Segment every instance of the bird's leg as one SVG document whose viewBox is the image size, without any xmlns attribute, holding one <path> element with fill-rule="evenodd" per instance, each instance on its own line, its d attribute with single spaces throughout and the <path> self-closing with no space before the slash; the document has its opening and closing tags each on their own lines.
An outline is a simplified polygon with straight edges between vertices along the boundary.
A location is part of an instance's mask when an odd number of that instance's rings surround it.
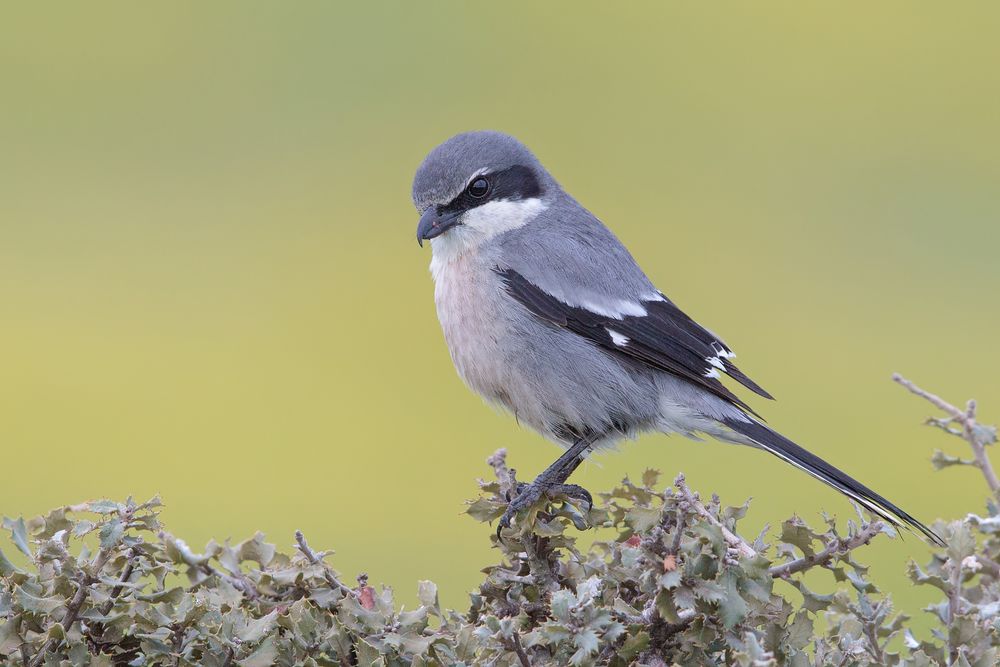
<svg viewBox="0 0 1000 667">
<path fill-rule="evenodd" d="M 510 502 L 499 522 L 497 530 L 498 538 L 502 529 L 509 526 L 513 517 L 521 510 L 528 508 L 544 495 L 550 497 L 561 495 L 585 501 L 589 507 L 593 505 L 592 495 L 585 489 L 577 485 L 564 483 L 582 462 L 586 451 L 594 442 L 594 437 L 585 437 L 579 439 L 548 467 L 530 484 L 520 483 L 516 485 L 516 495 Z"/>
</svg>

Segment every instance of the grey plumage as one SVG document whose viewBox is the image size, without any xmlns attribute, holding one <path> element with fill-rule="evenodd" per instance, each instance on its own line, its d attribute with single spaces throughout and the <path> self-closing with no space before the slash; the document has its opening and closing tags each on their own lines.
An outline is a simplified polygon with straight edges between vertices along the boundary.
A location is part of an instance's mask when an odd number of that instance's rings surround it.
<svg viewBox="0 0 1000 667">
<path fill-rule="evenodd" d="M 494 131 L 459 134 L 434 149 L 419 167 L 413 183 L 413 201 L 421 215 L 417 240 L 431 239 L 437 311 L 454 364 L 463 380 L 488 400 L 511 411 L 520 422 L 573 450 L 573 461 L 535 484 L 561 484 L 576 465 L 575 452 L 609 445 L 643 431 L 711 436 L 720 440 L 762 448 L 816 476 L 890 522 L 913 526 L 936 542 L 939 538 L 921 523 L 870 489 L 764 426 L 720 378 L 724 373 L 763 396 L 770 396 L 733 365 L 731 351 L 719 338 L 690 319 L 655 287 L 613 233 L 565 191 L 525 146 L 511 137 Z"/>
</svg>

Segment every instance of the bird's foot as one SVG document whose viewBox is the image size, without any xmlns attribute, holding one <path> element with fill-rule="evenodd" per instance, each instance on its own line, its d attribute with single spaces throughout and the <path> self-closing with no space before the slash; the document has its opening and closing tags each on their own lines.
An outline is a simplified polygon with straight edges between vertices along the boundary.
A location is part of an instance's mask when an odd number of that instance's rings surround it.
<svg viewBox="0 0 1000 667">
<path fill-rule="evenodd" d="M 560 497 L 581 503 L 585 503 L 588 510 L 593 507 L 593 499 L 590 493 L 584 488 L 578 485 L 561 483 L 552 483 L 537 479 L 531 483 L 517 483 L 513 499 L 508 498 L 509 502 L 508 507 L 498 522 L 497 535 L 499 539 L 503 529 L 509 527 L 513 518 L 521 511 L 528 509 L 543 497 L 550 500 L 554 500 Z"/>
</svg>

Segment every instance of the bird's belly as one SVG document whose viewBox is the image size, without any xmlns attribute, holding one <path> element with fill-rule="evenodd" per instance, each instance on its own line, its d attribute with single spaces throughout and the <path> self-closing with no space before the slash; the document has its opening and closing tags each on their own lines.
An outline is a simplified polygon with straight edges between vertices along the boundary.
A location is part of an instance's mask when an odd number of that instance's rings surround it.
<svg viewBox="0 0 1000 667">
<path fill-rule="evenodd" d="M 510 394 L 507 388 L 512 381 L 510 369 L 504 361 L 502 342 L 510 333 L 499 311 L 499 284 L 495 277 L 476 270 L 469 258 L 452 259 L 444 270 L 435 273 L 435 300 L 438 316 L 451 357 L 460 376 L 468 386 L 489 400 L 496 402 L 516 412 L 518 407 L 510 404 Z"/>
<path fill-rule="evenodd" d="M 511 411 L 519 422 L 557 441 L 565 442 L 567 431 L 584 432 L 618 430 L 629 432 L 640 429 L 658 413 L 656 393 L 649 374 L 624 369 L 617 361 L 582 338 L 538 319 L 519 304 L 507 298 L 499 278 L 487 263 L 475 264 L 457 257 L 435 271 L 435 299 L 439 318 L 454 365 L 465 383 L 489 401 Z"/>
</svg>

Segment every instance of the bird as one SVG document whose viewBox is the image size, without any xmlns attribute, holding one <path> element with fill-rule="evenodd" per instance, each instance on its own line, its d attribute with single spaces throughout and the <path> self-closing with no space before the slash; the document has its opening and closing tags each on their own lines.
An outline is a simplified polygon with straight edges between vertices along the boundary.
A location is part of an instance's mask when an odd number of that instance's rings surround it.
<svg viewBox="0 0 1000 667">
<path fill-rule="evenodd" d="M 696 322 L 656 288 L 612 230 L 569 194 L 523 143 L 503 132 L 486 130 L 459 133 L 432 149 L 418 166 L 412 185 L 412 201 L 419 215 L 417 243 L 430 242 L 435 307 L 451 358 L 463 382 L 489 402 L 509 411 L 518 421 L 565 448 L 564 453 L 529 484 L 519 484 L 497 526 L 497 536 L 538 499 L 563 495 L 593 504 L 588 491 L 566 480 L 589 454 L 646 432 L 676 433 L 699 440 L 706 435 L 719 441 L 759 448 L 821 480 L 893 526 L 912 528 L 937 545 L 942 539 L 924 524 L 864 484 L 772 429 L 751 407 L 723 382 L 724 377 L 763 398 L 773 397 L 735 365 L 733 350 L 716 334 Z"/>
</svg>

